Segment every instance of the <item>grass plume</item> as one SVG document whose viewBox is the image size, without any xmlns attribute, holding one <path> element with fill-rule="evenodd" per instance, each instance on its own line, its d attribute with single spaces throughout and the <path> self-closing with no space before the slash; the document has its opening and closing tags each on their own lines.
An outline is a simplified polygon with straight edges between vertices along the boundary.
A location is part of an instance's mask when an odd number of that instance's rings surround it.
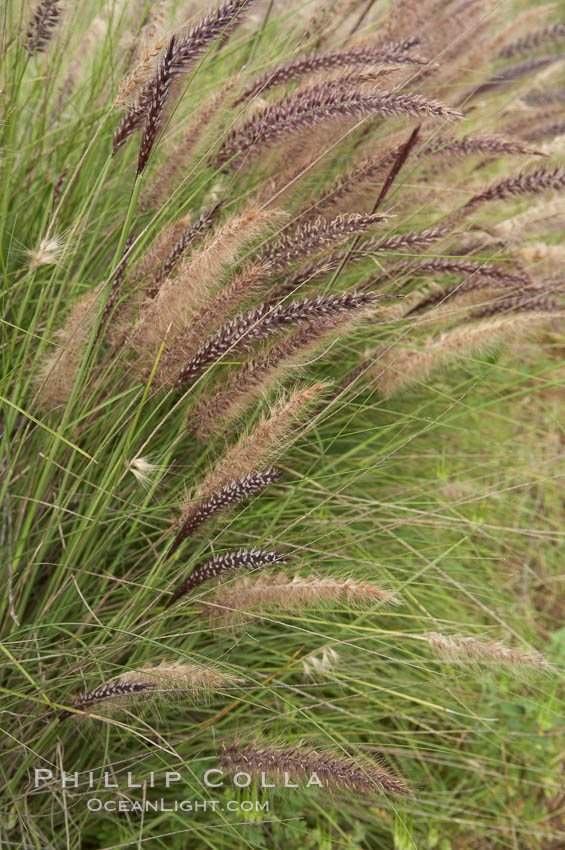
<svg viewBox="0 0 565 850">
<path fill-rule="evenodd" d="M 198 357 L 198 352 L 207 346 L 201 341 L 210 338 L 223 321 L 245 302 L 254 297 L 265 288 L 270 269 L 265 263 L 254 263 L 245 266 L 222 288 L 206 303 L 197 310 L 171 345 L 166 348 L 160 361 L 155 377 L 156 384 L 163 388 L 172 388 L 177 382 L 181 371 L 186 368 L 186 363 Z M 220 329 L 212 339 L 221 336 Z"/>
<path fill-rule="evenodd" d="M 65 323 L 57 332 L 57 346 L 45 355 L 36 379 L 40 394 L 40 402 L 43 408 L 48 409 L 62 407 L 69 399 L 79 372 L 79 368 L 86 351 L 89 338 L 94 327 L 102 291 L 95 287 L 83 295 L 71 308 Z"/>
<path fill-rule="evenodd" d="M 114 135 L 114 155 L 138 127 L 144 124 L 137 169 L 138 175 L 142 172 L 147 162 L 160 129 L 163 111 L 167 101 L 172 83 L 181 75 L 186 73 L 210 46 L 220 38 L 228 35 L 240 21 L 242 12 L 252 4 L 253 0 L 227 0 L 196 24 L 185 35 L 174 33 L 171 37 L 160 60 L 155 75 L 142 87 L 136 105 L 127 111 Z"/>
<path fill-rule="evenodd" d="M 475 636 L 449 635 L 433 632 L 424 636 L 434 652 L 440 656 L 447 658 L 451 663 L 472 664 L 491 666 L 501 665 L 514 668 L 533 667 L 540 669 L 548 669 L 549 665 L 544 657 L 537 652 L 509 647 L 499 641 L 487 640 Z"/>
<path fill-rule="evenodd" d="M 266 262 L 273 270 L 280 271 L 312 255 L 323 251 L 334 245 L 340 244 L 351 236 L 363 233 L 370 228 L 385 221 L 385 216 L 378 214 L 367 215 L 352 214 L 342 215 L 328 221 L 322 218 L 300 225 L 293 231 L 272 242 L 259 256 L 260 261 Z"/>
<path fill-rule="evenodd" d="M 333 793 L 349 792 L 366 796 L 385 795 L 410 796 L 411 792 L 403 781 L 385 769 L 384 764 L 345 757 L 334 752 L 302 745 L 290 747 L 283 747 L 258 743 L 243 745 L 222 743 L 219 750 L 219 765 L 233 773 L 242 771 L 257 777 L 266 776 L 273 778 L 282 777 L 306 784 L 314 778 L 316 784 Z"/>
<path fill-rule="evenodd" d="M 81 0 L 81 4 L 6 0 L 0 26 L 2 351 L 0 375 L 0 545 L 4 567 L 1 622 L 4 813 L 1 833 L 12 847 L 91 847 L 204 844 L 222 849 L 279 847 L 348 843 L 383 850 L 436 845 L 547 850 L 564 844 L 560 818 L 563 694 L 547 677 L 516 675 L 517 669 L 557 670 L 563 659 L 562 427 L 563 414 L 565 165 L 563 27 L 557 7 L 489 0 L 315 0 L 304 2 Z M 246 756 L 252 775 L 298 776 L 320 763 L 336 798 L 287 793 L 281 811 L 244 811 L 249 792 L 225 785 L 217 815 L 192 806 L 189 836 L 178 819 L 177 790 L 203 788 L 220 740 L 254 742 Z M 104 722 L 104 740 L 69 722 L 52 722 L 60 711 Z M 335 752 L 306 745 L 314 728 Z M 185 776 L 170 787 L 158 777 L 164 770 Z M 369 760 L 374 751 L 394 760 L 388 767 Z M 53 777 L 34 788 L 35 769 Z M 405 794 L 404 774 L 422 799 Z M 104 820 L 88 806 L 97 796 Z M 271 728 L 268 745 L 254 739 Z"/>
<path fill-rule="evenodd" d="M 375 605 L 390 604 L 398 601 L 394 594 L 371 582 L 327 578 L 315 575 L 304 577 L 278 574 L 274 575 L 263 575 L 258 578 L 244 578 L 219 588 L 210 602 L 206 602 L 206 608 L 211 618 L 223 625 L 235 625 L 246 620 L 255 613 L 270 612 L 293 615 L 300 614 L 304 609 L 342 604 L 353 606 L 371 607 Z"/>
<path fill-rule="evenodd" d="M 301 92 L 257 111 L 251 119 L 240 127 L 230 131 L 215 158 L 216 168 L 224 166 L 232 168 L 240 164 L 239 160 L 244 155 L 248 159 L 259 155 L 263 147 L 271 145 L 285 138 L 329 122 L 344 121 L 365 117 L 422 117 L 452 121 L 461 117 L 460 113 L 449 107 L 418 94 L 390 92 L 367 93 L 338 87 L 328 83 Z"/>
<path fill-rule="evenodd" d="M 272 466 L 262 471 L 251 472 L 233 480 L 205 499 L 195 502 L 189 502 L 184 506 L 176 536 L 167 554 L 168 558 L 177 550 L 183 541 L 200 529 L 202 525 L 209 521 L 225 510 L 231 508 L 245 500 L 260 494 L 269 486 L 278 482 L 282 474 Z"/>
<path fill-rule="evenodd" d="M 405 349 L 393 347 L 381 355 L 376 357 L 373 367 L 366 373 L 373 377 L 380 392 L 387 397 L 413 383 L 425 383 L 433 373 L 454 363 L 457 359 L 477 357 L 507 347 L 517 340 L 537 334 L 547 322 L 551 314 L 546 312 L 536 312 L 533 304 L 532 309 L 520 315 L 500 316 L 488 321 L 482 321 L 474 325 L 462 325 L 446 332 L 437 338 L 432 337 L 423 341 L 419 347 Z"/>
<path fill-rule="evenodd" d="M 195 377 L 207 366 L 216 362 L 228 352 L 232 352 L 248 347 L 252 343 L 299 324 L 355 312 L 360 308 L 371 306 L 375 301 L 375 295 L 352 292 L 334 296 L 319 296 L 314 299 L 296 300 L 287 305 L 280 304 L 275 306 L 265 302 L 245 314 L 241 314 L 224 326 L 200 348 L 187 364 L 179 371 L 175 386 L 180 387 Z"/>
<path fill-rule="evenodd" d="M 241 549 L 233 552 L 221 553 L 195 568 L 186 580 L 178 586 L 166 604 L 167 609 L 194 588 L 208 581 L 242 571 L 255 571 L 264 567 L 286 563 L 289 559 L 283 555 L 273 551 L 254 549 Z"/>
<path fill-rule="evenodd" d="M 71 704 L 72 709 L 85 713 L 103 714 L 116 709 L 127 709 L 135 705 L 137 698 L 169 697 L 176 694 L 193 699 L 206 699 L 216 691 L 237 682 L 238 678 L 221 670 L 218 667 L 176 663 L 172 664 L 162 663 L 157 666 L 128 671 L 106 683 L 76 697 Z M 63 711 L 58 718 L 63 720 L 73 715 L 75 711 Z"/>
<path fill-rule="evenodd" d="M 565 169 L 561 166 L 554 166 L 553 168 L 541 167 L 531 171 L 523 171 L 517 175 L 508 177 L 494 184 L 473 196 L 464 207 L 466 211 L 472 210 L 487 202 L 501 201 L 516 197 L 535 195 L 551 190 L 556 191 L 563 191 L 565 187 Z"/>
<path fill-rule="evenodd" d="M 128 344 L 138 355 L 138 369 L 151 366 L 162 342 L 169 332 L 171 336 L 170 346 L 174 348 L 176 335 L 182 334 L 188 323 L 206 303 L 211 293 L 216 289 L 219 277 L 226 273 L 244 247 L 263 233 L 277 214 L 271 211 L 259 211 L 253 207 L 239 214 L 232 215 L 216 229 L 206 243 L 177 267 L 176 275 L 160 283 L 158 293 L 153 297 L 147 298 L 141 307 L 138 322 Z"/>
<path fill-rule="evenodd" d="M 558 22 L 549 26 L 543 27 L 528 33 L 505 47 L 499 52 L 498 57 L 506 59 L 522 55 L 530 52 L 549 42 L 557 42 L 565 40 L 565 24 Z"/>
<path fill-rule="evenodd" d="M 206 498 L 220 490 L 236 478 L 248 475 L 274 459 L 299 436 L 296 429 L 299 422 L 304 420 L 315 403 L 329 385 L 320 381 L 310 386 L 297 388 L 287 396 L 282 396 L 272 407 L 269 414 L 263 415 L 248 433 L 242 436 L 225 454 L 196 487 L 196 498 Z"/>
<path fill-rule="evenodd" d="M 42 0 L 35 9 L 32 19 L 27 30 L 24 43 L 27 53 L 32 56 L 38 53 L 43 53 L 47 48 L 61 17 L 62 12 L 60 0 Z"/>
<path fill-rule="evenodd" d="M 326 317 L 310 322 L 257 356 L 245 361 L 239 369 L 233 371 L 211 394 L 203 393 L 191 413 L 190 420 L 193 431 L 201 438 L 216 432 L 220 432 L 231 424 L 235 418 L 241 416 L 250 408 L 260 395 L 264 393 L 282 376 L 286 376 L 301 366 L 307 358 L 332 338 L 345 334 L 371 313 L 363 304 L 356 313 Z"/>
<path fill-rule="evenodd" d="M 359 48 L 343 51 L 332 51 L 314 54 L 287 62 L 271 71 L 267 72 L 247 88 L 234 102 L 234 107 L 259 95 L 263 95 L 267 91 L 274 87 L 298 80 L 305 76 L 340 68 L 355 66 L 359 65 L 364 66 L 384 64 L 416 65 L 425 64 L 426 60 L 412 55 L 406 51 L 414 44 L 410 41 L 406 43 L 392 43 L 375 47 Z"/>
</svg>

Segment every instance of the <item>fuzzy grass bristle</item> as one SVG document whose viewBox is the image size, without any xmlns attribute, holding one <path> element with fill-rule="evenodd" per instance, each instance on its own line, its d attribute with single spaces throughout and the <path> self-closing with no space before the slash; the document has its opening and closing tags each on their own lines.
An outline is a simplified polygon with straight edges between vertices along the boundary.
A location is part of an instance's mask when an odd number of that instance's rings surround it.
<svg viewBox="0 0 565 850">
<path fill-rule="evenodd" d="M 389 254 L 419 252 L 430 247 L 450 234 L 453 229 L 449 226 L 440 224 L 420 231 L 411 231 L 394 235 L 380 240 L 376 238 L 362 242 L 355 251 L 365 255 L 372 253 Z"/>
<path fill-rule="evenodd" d="M 494 157 L 509 156 L 539 156 L 543 154 L 518 140 L 498 135 L 472 135 L 459 139 L 435 137 L 426 142 L 419 154 L 420 158 L 429 157 L 437 157 L 451 159 L 460 159 L 470 156 L 490 156 Z"/>
<path fill-rule="evenodd" d="M 145 42 L 136 65 L 121 82 L 114 100 L 114 106 L 119 107 L 131 107 L 137 105 L 141 89 L 155 74 L 156 70 L 155 65 L 162 52 L 165 42 L 164 36 L 153 42 Z"/>
<path fill-rule="evenodd" d="M 364 607 L 387 604 L 398 604 L 398 599 L 393 593 L 371 582 L 357 582 L 351 579 L 333 579 L 315 575 L 304 577 L 279 574 L 275 575 L 264 575 L 254 579 L 246 577 L 237 582 L 220 587 L 210 601 L 205 600 L 206 612 L 214 622 L 218 622 L 222 625 L 236 625 L 246 620 L 255 613 L 268 612 L 276 612 L 280 615 L 296 615 L 305 609 L 341 604 Z"/>
<path fill-rule="evenodd" d="M 41 242 L 38 249 L 28 251 L 29 263 L 30 269 L 34 270 L 42 266 L 57 264 L 63 251 L 63 242 L 57 237 L 46 237 Z"/>
<path fill-rule="evenodd" d="M 234 264 L 239 253 L 252 241 L 262 234 L 280 213 L 250 208 L 239 214 L 232 215 L 217 228 L 202 247 L 195 251 L 178 267 L 174 277 L 170 277 L 160 283 L 156 295 L 150 289 L 150 295 L 141 306 L 138 322 L 128 342 L 128 346 L 136 351 L 138 372 L 152 365 L 163 340 L 170 338 L 169 347 L 175 349 L 175 337 L 184 333 L 189 323 L 205 305 L 217 288 L 218 280 Z"/>
<path fill-rule="evenodd" d="M 86 351 L 89 338 L 93 331 L 102 294 L 100 288 L 94 288 L 84 294 L 71 308 L 65 324 L 58 330 L 56 336 L 59 345 L 45 356 L 36 377 L 40 403 L 44 409 L 60 408 L 69 400 L 78 375 L 81 361 Z"/>
<path fill-rule="evenodd" d="M 34 12 L 32 20 L 26 33 L 24 44 L 27 53 L 31 56 L 38 53 L 43 53 L 47 48 L 62 15 L 61 0 L 41 0 Z"/>
<path fill-rule="evenodd" d="M 375 357 L 373 366 L 365 372 L 366 376 L 373 379 L 380 392 L 387 397 L 414 383 L 426 383 L 433 373 L 457 361 L 464 362 L 464 358 L 476 358 L 489 352 L 507 348 L 520 339 L 527 339 L 538 334 L 551 317 L 552 312 L 537 312 L 533 303 L 532 308 L 516 315 L 499 316 L 481 321 L 476 324 L 465 324 L 450 330 L 440 336 L 423 340 L 419 346 L 411 349 L 394 347 Z"/>
<path fill-rule="evenodd" d="M 180 371 L 176 380 L 175 386 L 180 387 L 193 379 L 210 364 L 219 362 L 225 354 L 248 348 L 253 343 L 303 323 L 354 313 L 361 308 L 371 307 L 378 300 L 374 294 L 351 292 L 333 296 L 319 296 L 314 299 L 296 300 L 287 305 L 279 304 L 275 306 L 265 302 L 245 314 L 240 315 L 218 330 L 196 353 Z"/>
<path fill-rule="evenodd" d="M 192 699 L 205 699 L 226 687 L 237 683 L 239 678 L 223 671 L 219 667 L 176 663 L 170 664 L 162 663 L 157 666 L 128 671 L 104 684 L 76 697 L 71 704 L 72 711 L 64 711 L 58 716 L 61 721 L 79 712 L 90 714 L 107 713 L 116 710 L 126 710 L 134 706 L 140 698 L 144 701 L 158 697 L 166 698 L 177 695 Z"/>
<path fill-rule="evenodd" d="M 565 40 L 565 24 L 558 22 L 549 26 L 540 28 L 527 34 L 508 45 L 499 52 L 498 57 L 506 59 L 515 57 L 532 51 L 549 42 L 559 42 Z"/>
<path fill-rule="evenodd" d="M 325 647 L 321 653 L 316 652 L 309 655 L 302 663 L 304 675 L 306 679 L 313 679 L 331 676 L 335 668 L 340 664 L 341 660 L 339 655 L 335 650 L 330 647 Z"/>
<path fill-rule="evenodd" d="M 418 300 L 417 293 L 412 293 L 410 298 L 416 300 L 416 304 L 404 312 L 405 317 L 417 314 L 455 298 L 459 298 L 472 292 L 489 289 L 499 289 L 509 292 L 522 292 L 532 286 L 532 282 L 526 272 L 511 273 L 507 268 L 493 265 L 469 262 L 440 261 L 429 261 L 406 268 L 407 273 L 412 272 L 417 276 L 424 276 L 428 273 L 465 274 L 465 279 L 458 283 L 442 287 Z"/>
<path fill-rule="evenodd" d="M 240 160 L 244 155 L 246 161 L 260 154 L 262 148 L 278 143 L 285 138 L 329 123 L 342 122 L 365 117 L 424 117 L 438 120 L 453 121 L 463 117 L 460 112 L 436 101 L 427 99 L 419 94 L 389 92 L 380 92 L 373 94 L 337 87 L 332 83 L 324 83 L 257 111 L 247 123 L 229 132 L 214 160 L 215 167 L 232 169 L 240 165 Z"/>
<path fill-rule="evenodd" d="M 201 498 L 208 498 L 223 488 L 236 478 L 248 475 L 270 461 L 275 460 L 277 456 L 300 436 L 297 426 L 306 420 L 313 406 L 328 388 L 330 384 L 319 382 L 309 386 L 299 387 L 287 396 L 282 396 L 272 407 L 269 414 L 264 415 L 252 428 L 249 433 L 242 436 L 224 455 L 196 487 L 196 497 Z"/>
<path fill-rule="evenodd" d="M 248 473 L 228 483 L 208 497 L 195 502 L 188 502 L 183 508 L 180 521 L 172 526 L 176 529 L 180 525 L 173 542 L 167 554 L 169 558 L 186 539 L 195 533 L 206 523 L 225 510 L 232 508 L 243 501 L 258 495 L 268 487 L 278 482 L 281 477 L 281 472 L 273 467 L 267 469 Z"/>
<path fill-rule="evenodd" d="M 487 202 L 503 201 L 513 197 L 536 195 L 548 191 L 565 191 L 565 169 L 559 165 L 552 168 L 541 167 L 529 172 L 525 171 L 515 176 L 505 178 L 473 196 L 466 204 L 465 209 L 473 209 Z"/>
<path fill-rule="evenodd" d="M 153 279 L 151 285 L 147 291 L 147 298 L 154 299 L 158 294 L 161 282 L 169 277 L 187 252 L 207 231 L 211 226 L 222 207 L 222 202 L 218 202 L 209 209 L 201 213 L 197 220 L 185 227 L 183 221 L 177 222 L 171 232 L 167 231 L 166 239 L 159 243 L 159 248 L 155 252 L 155 258 L 164 255 L 162 262 L 158 265 L 153 274 Z M 180 236 L 176 237 L 180 230 Z"/>
<path fill-rule="evenodd" d="M 445 657 L 452 663 L 491 666 L 505 666 L 513 668 L 532 667 L 545 670 L 549 669 L 549 665 L 546 659 L 539 653 L 529 650 L 523 650 L 507 646 L 500 641 L 488 640 L 474 636 L 466 636 L 458 634 L 450 635 L 433 632 L 423 636 L 437 656 Z"/>
<path fill-rule="evenodd" d="M 227 0 L 192 27 L 186 34 L 174 33 L 169 40 L 155 73 L 145 84 L 141 90 L 136 104 L 127 111 L 114 135 L 114 155 L 137 128 L 144 124 L 136 174 L 141 174 L 146 165 L 160 130 L 163 112 L 167 103 L 172 83 L 179 77 L 187 72 L 213 43 L 227 36 L 241 20 L 242 13 L 251 6 L 254 0 Z"/>
<path fill-rule="evenodd" d="M 545 313 L 550 314 L 563 314 L 565 305 L 551 296 L 565 293 L 565 287 L 549 286 L 551 287 L 533 287 L 518 294 L 502 296 L 496 299 L 492 303 L 485 305 L 469 314 L 466 321 L 474 321 L 509 313 L 513 314 L 525 312 L 531 314 L 541 315 Z"/>
<path fill-rule="evenodd" d="M 427 60 L 420 57 L 414 56 L 407 52 L 403 44 L 390 43 L 375 47 L 359 48 L 343 51 L 334 51 L 314 54 L 290 61 L 266 73 L 252 84 L 235 100 L 233 105 L 237 106 L 257 95 L 263 95 L 270 89 L 299 79 L 305 76 L 327 71 L 337 68 L 386 64 L 415 65 L 426 64 Z"/>
<path fill-rule="evenodd" d="M 199 359 L 202 355 L 202 351 L 210 353 L 215 341 L 223 338 L 223 329 L 217 327 L 233 312 L 265 289 L 269 276 L 269 267 L 264 263 L 255 262 L 245 266 L 231 278 L 230 282 L 211 297 L 209 301 L 196 309 L 182 331 L 164 351 L 155 376 L 156 383 L 163 388 L 179 386 L 179 376 L 191 371 L 194 365 L 200 363 Z M 200 366 L 192 372 L 192 377 L 196 376 Z M 203 345 L 202 341 L 208 338 L 210 340 Z M 232 327 L 233 319 L 227 326 Z"/>
<path fill-rule="evenodd" d="M 153 485 L 157 472 L 160 470 L 158 466 L 150 462 L 147 458 L 142 457 L 138 457 L 126 464 L 128 468 L 136 479 L 143 487 L 148 488 Z"/>
<path fill-rule="evenodd" d="M 193 431 L 200 439 L 217 432 L 221 433 L 246 412 L 261 396 L 271 389 L 274 384 L 298 370 L 323 346 L 347 334 L 360 323 L 372 315 L 371 309 L 361 305 L 357 311 L 340 315 L 322 317 L 299 327 L 296 331 L 270 347 L 263 353 L 244 362 L 239 369 L 233 371 L 211 394 L 203 393 L 191 412 L 190 418 Z"/>
<path fill-rule="evenodd" d="M 355 759 L 323 749 L 314 748 L 303 744 L 291 747 L 281 747 L 259 743 L 251 743 L 246 745 L 221 743 L 219 750 L 219 765 L 232 773 L 243 772 L 257 777 L 264 776 L 291 779 L 306 786 L 311 785 L 323 788 L 331 793 L 340 793 L 346 791 L 367 796 L 384 795 L 411 796 L 411 791 L 401 779 L 387 770 L 383 764 L 362 759 Z"/>
<path fill-rule="evenodd" d="M 338 245 L 352 236 L 360 234 L 378 224 L 382 224 L 386 219 L 385 215 L 377 214 L 369 215 L 352 214 L 341 215 L 329 221 L 322 218 L 300 225 L 292 232 L 283 236 L 269 245 L 259 256 L 260 261 L 266 262 L 273 270 L 281 271 L 298 262 L 312 255 L 323 251 L 334 245 Z"/>
<path fill-rule="evenodd" d="M 247 571 L 254 572 L 259 569 L 277 564 L 287 564 L 288 558 L 280 553 L 253 548 L 253 549 L 241 549 L 234 552 L 222 553 L 216 555 L 211 559 L 197 566 L 191 573 L 188 578 L 177 587 L 166 604 L 166 608 L 168 608 L 193 589 L 208 581 L 238 572 Z"/>
</svg>

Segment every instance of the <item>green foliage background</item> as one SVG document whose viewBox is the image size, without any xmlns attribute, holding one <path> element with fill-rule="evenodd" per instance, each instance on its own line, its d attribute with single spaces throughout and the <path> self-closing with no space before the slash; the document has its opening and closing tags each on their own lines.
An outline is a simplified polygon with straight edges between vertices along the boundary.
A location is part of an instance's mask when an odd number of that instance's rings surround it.
<svg viewBox="0 0 565 850">
<path fill-rule="evenodd" d="M 135 144 L 110 159 L 115 113 L 108 108 L 119 81 L 131 8 L 85 0 L 67 9 L 53 50 L 30 60 L 10 42 L 16 22 L 29 20 L 29 4 L 8 3 L 2 11 L 4 48 L 2 71 L 2 343 L 1 546 L 3 567 L 2 780 L 1 831 L 6 846 L 69 848 L 147 847 L 280 848 L 558 848 L 565 837 L 562 794 L 565 633 L 563 626 L 563 336 L 557 323 L 539 346 L 524 346 L 516 358 L 502 355 L 468 360 L 445 376 L 386 401 L 367 388 L 328 407 L 282 461 L 284 483 L 211 528 L 210 535 L 184 549 L 172 564 L 164 565 L 162 539 L 184 493 L 224 448 L 220 438 L 201 447 L 186 429 L 185 408 L 142 388 L 109 390 L 113 365 L 101 385 L 88 384 L 93 360 L 81 364 L 81 377 L 66 411 L 45 412 L 37 403 L 36 378 L 67 306 L 94 285 L 109 279 L 129 214 L 140 237 L 134 255 L 141 255 L 163 224 L 205 204 L 217 178 L 202 158 L 170 202 L 156 214 L 131 205 Z M 140 792 L 167 800 L 209 798 L 201 782 L 205 769 L 216 766 L 217 741 L 258 733 L 282 742 L 312 739 L 340 750 L 383 754 L 417 792 L 411 801 L 333 798 L 316 791 L 270 793 L 270 813 L 211 812 L 128 815 L 89 812 L 85 801 L 96 792 L 83 786 L 89 771 L 108 770 L 122 781 L 129 770 L 141 784 L 154 772 L 181 770 L 181 785 Z M 208 552 L 253 545 L 279 546 L 295 554 L 304 571 L 374 580 L 398 593 L 402 605 L 373 611 L 341 608 L 258 618 L 238 634 L 206 627 L 193 603 L 164 614 L 161 595 Z M 108 719 L 57 723 L 57 713 L 76 691 L 107 680 L 119 672 L 164 660 L 215 662 L 246 677 L 246 685 L 202 705 L 180 700 Z M 286 54 L 293 14 L 283 6 L 259 30 L 243 29 L 220 56 L 210 56 L 191 82 L 171 130 L 247 59 L 257 74 Z M 430 631 L 474 633 L 540 649 L 555 667 L 555 674 L 469 668 L 436 658 L 418 636 Z M 355 333 L 307 373 L 337 381 L 356 365 L 364 345 L 386 339 L 377 325 Z M 77 171 L 53 225 L 64 249 L 58 264 L 31 269 L 27 258 L 51 225 L 54 189 L 60 177 Z M 305 680 L 301 659 L 326 645 L 334 647 L 342 660 L 329 679 Z M 80 772 L 81 788 L 33 789 L 33 769 L 47 765 Z M 128 465 L 142 455 L 158 467 L 151 485 L 143 490 Z M 219 799 L 255 800 L 265 791 L 225 787 Z M 84 42 L 99 15 L 108 24 L 88 54 Z M 237 184 L 236 200 L 253 187 Z M 414 222 L 426 222 L 423 209 L 415 211 Z"/>
</svg>

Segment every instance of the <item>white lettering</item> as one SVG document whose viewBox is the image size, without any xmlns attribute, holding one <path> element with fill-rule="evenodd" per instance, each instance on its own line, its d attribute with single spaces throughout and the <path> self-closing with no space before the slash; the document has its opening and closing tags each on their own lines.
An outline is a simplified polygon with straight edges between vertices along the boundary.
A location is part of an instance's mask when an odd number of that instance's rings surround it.
<svg viewBox="0 0 565 850">
<path fill-rule="evenodd" d="M 48 769 L 39 769 L 35 768 L 34 771 L 34 787 L 38 788 L 40 781 L 45 781 L 53 778 L 53 774 L 52 770 Z"/>
<path fill-rule="evenodd" d="M 287 788 L 295 788 L 299 787 L 298 784 L 291 783 L 289 779 L 289 773 L 285 771 L 284 776 L 284 787 Z"/>
<path fill-rule="evenodd" d="M 78 772 L 72 773 L 67 773 L 63 771 L 62 776 L 61 784 L 63 788 L 70 786 L 77 788 L 79 783 Z"/>
<path fill-rule="evenodd" d="M 249 786 L 251 782 L 251 777 L 249 773 L 239 772 L 234 775 L 234 784 L 238 787 L 245 787 Z M 243 781 L 239 781 L 239 777 L 243 777 Z"/>
<path fill-rule="evenodd" d="M 127 775 L 127 787 L 130 788 L 138 788 L 142 787 L 141 784 L 135 783 L 133 781 L 132 776 L 132 772 L 128 772 Z"/>
<path fill-rule="evenodd" d="M 213 774 L 223 775 L 222 771 L 218 769 L 210 769 L 205 772 L 204 777 L 204 782 L 207 787 L 220 787 L 224 784 L 223 781 L 216 783 L 209 781 L 209 777 Z"/>
<path fill-rule="evenodd" d="M 107 788 L 116 788 L 118 787 L 117 783 L 113 783 L 109 782 L 109 778 L 110 774 L 106 772 L 104 774 L 104 787 Z"/>
</svg>

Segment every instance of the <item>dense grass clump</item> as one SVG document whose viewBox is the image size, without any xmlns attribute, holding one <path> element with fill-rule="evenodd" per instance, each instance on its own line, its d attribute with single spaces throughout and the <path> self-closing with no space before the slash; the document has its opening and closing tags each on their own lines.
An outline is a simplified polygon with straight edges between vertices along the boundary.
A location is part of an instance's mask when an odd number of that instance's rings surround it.
<svg viewBox="0 0 565 850">
<path fill-rule="evenodd" d="M 7 847 L 340 848 L 522 848 L 548 850 L 562 846 L 563 612 L 562 448 L 565 282 L 560 234 L 565 220 L 564 101 L 560 7 L 484 0 L 411 2 L 227 0 L 221 4 L 44 0 L 1 8 L 2 300 L 0 535 L 2 562 L 2 837 Z"/>
</svg>

